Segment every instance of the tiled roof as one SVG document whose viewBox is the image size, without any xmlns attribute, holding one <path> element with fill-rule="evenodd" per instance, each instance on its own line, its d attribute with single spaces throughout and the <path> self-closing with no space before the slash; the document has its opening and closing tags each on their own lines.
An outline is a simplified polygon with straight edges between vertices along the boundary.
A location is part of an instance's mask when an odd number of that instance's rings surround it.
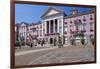
<svg viewBox="0 0 100 69">
<path fill-rule="evenodd" d="M 39 22 L 29 24 L 30 26 L 35 25 L 41 24 L 41 21 L 37 21 Z"/>
</svg>

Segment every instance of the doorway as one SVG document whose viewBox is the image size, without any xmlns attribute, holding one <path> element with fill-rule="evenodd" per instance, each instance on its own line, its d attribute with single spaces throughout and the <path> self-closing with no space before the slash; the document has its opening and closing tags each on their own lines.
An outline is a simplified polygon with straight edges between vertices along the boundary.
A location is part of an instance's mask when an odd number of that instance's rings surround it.
<svg viewBox="0 0 100 69">
<path fill-rule="evenodd" d="M 53 44 L 53 38 L 50 38 L 50 44 Z"/>
</svg>

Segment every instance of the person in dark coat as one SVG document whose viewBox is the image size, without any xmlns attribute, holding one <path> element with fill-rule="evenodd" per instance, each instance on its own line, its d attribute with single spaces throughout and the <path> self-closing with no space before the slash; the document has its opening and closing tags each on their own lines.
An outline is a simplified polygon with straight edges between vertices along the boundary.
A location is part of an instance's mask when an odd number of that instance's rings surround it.
<svg viewBox="0 0 100 69">
<path fill-rule="evenodd" d="M 43 41 L 41 41 L 41 46 L 43 46 Z"/>
<path fill-rule="evenodd" d="M 30 42 L 30 47 L 33 48 L 32 42 Z"/>
</svg>

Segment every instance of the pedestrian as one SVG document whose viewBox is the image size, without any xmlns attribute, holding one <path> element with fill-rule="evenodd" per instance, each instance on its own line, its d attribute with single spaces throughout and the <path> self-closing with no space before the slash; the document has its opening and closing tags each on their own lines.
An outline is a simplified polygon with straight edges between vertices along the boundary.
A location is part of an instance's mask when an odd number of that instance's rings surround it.
<svg viewBox="0 0 100 69">
<path fill-rule="evenodd" d="M 41 41 L 41 46 L 43 46 L 43 41 Z"/>
<path fill-rule="evenodd" d="M 55 47 L 57 42 L 55 38 L 54 40 L 54 45 Z"/>
<path fill-rule="evenodd" d="M 61 43 L 58 44 L 59 48 L 61 48 Z"/>
<path fill-rule="evenodd" d="M 44 43 L 42 39 L 41 44 L 42 47 Z"/>
<path fill-rule="evenodd" d="M 58 39 L 58 46 L 60 49 L 60 44 L 61 40 L 60 42 L 60 36 Z"/>
<path fill-rule="evenodd" d="M 32 41 L 30 43 L 31 48 L 33 48 Z"/>
<path fill-rule="evenodd" d="M 59 37 L 58 45 L 60 49 L 62 46 L 63 46 L 61 38 Z"/>
<path fill-rule="evenodd" d="M 32 42 L 30 45 L 32 49 L 33 47 Z"/>
</svg>

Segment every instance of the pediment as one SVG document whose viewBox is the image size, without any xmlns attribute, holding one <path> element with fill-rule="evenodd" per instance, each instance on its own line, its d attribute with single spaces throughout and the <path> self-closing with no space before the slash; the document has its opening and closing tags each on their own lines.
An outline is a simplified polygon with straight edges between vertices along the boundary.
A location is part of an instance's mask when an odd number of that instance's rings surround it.
<svg viewBox="0 0 100 69">
<path fill-rule="evenodd" d="M 53 9 L 49 11 L 45 16 L 53 15 L 56 14 L 60 13 L 60 12 Z"/>
<path fill-rule="evenodd" d="M 63 11 L 53 8 L 49 8 L 42 16 L 42 17 L 49 16 L 57 14 L 63 13 Z"/>
<path fill-rule="evenodd" d="M 27 25 L 23 23 L 22 25 L 21 23 L 21 26 L 25 26 Z"/>
<path fill-rule="evenodd" d="M 21 23 L 21 26 L 26 26 L 26 23 Z"/>
</svg>

